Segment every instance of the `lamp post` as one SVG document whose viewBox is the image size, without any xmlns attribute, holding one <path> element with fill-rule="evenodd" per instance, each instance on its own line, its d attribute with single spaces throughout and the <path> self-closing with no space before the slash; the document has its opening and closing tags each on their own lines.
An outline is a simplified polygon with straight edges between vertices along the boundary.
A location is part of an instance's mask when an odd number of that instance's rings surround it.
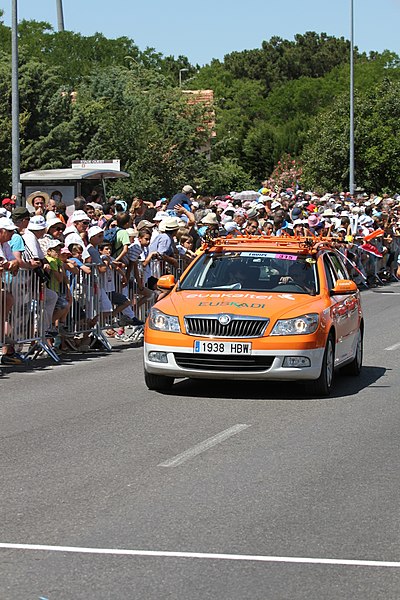
<svg viewBox="0 0 400 600">
<path fill-rule="evenodd" d="M 63 9 L 62 0 L 57 0 L 57 13 L 58 27 L 58 31 L 64 31 L 64 22 Z"/>
<path fill-rule="evenodd" d="M 12 124 L 12 194 L 17 196 L 17 205 L 19 205 L 21 192 L 20 185 L 20 150 L 19 127 L 19 100 L 18 77 L 18 27 L 17 4 L 17 0 L 12 0 L 12 66 L 11 87 L 12 96 L 11 100 Z"/>
<path fill-rule="evenodd" d="M 349 165 L 349 191 L 351 195 L 353 195 L 355 186 L 354 179 L 354 0 L 350 0 L 350 142 Z"/>
<path fill-rule="evenodd" d="M 182 74 L 183 72 L 187 72 L 190 70 L 187 68 L 183 68 L 179 70 L 179 87 L 182 87 Z"/>
</svg>

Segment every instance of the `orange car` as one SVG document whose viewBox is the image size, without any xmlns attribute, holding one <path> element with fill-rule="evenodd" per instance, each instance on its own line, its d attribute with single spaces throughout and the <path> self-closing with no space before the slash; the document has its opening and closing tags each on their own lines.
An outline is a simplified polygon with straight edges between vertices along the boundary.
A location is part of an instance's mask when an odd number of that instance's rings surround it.
<svg viewBox="0 0 400 600">
<path fill-rule="evenodd" d="M 305 238 L 267 237 L 219 238 L 206 246 L 177 282 L 169 275 L 160 278 L 159 286 L 172 291 L 151 309 L 145 326 L 144 353 L 145 380 L 148 388 L 161 391 L 169 388 L 176 378 L 191 378 L 288 381 L 308 381 L 312 395 L 323 396 L 330 393 L 336 367 L 344 367 L 349 374 L 358 375 L 362 366 L 364 325 L 359 292 L 356 285 L 349 277 L 340 255 L 328 241 Z"/>
</svg>

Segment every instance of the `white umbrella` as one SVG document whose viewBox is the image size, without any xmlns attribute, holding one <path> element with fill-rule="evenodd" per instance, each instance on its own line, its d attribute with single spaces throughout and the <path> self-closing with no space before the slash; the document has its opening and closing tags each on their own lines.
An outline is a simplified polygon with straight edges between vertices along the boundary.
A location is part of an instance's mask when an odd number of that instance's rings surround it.
<svg viewBox="0 0 400 600">
<path fill-rule="evenodd" d="M 253 190 L 246 190 L 238 193 L 236 192 L 231 192 L 231 194 L 230 194 L 234 199 L 238 199 L 242 201 L 242 202 L 247 201 L 252 201 L 256 200 L 262 195 L 258 192 Z"/>
</svg>

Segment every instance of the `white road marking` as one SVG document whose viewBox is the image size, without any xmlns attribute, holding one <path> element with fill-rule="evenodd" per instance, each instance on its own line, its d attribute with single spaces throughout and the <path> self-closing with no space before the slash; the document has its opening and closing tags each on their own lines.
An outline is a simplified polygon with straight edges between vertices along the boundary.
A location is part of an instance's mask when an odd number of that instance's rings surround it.
<svg viewBox="0 0 400 600">
<path fill-rule="evenodd" d="M 237 424 L 226 430 L 209 438 L 189 449 L 179 454 L 174 457 L 163 462 L 158 465 L 160 467 L 175 467 L 220 443 L 232 436 L 249 427 L 251 425 L 243 424 Z"/>
<path fill-rule="evenodd" d="M 390 351 L 395 350 L 399 348 L 400 348 L 400 342 L 398 343 L 397 343 L 393 345 L 386 348 L 385 349 L 386 351 Z"/>
<path fill-rule="evenodd" d="M 113 549 L 60 546 L 7 543 L 0 543 L 0 549 L 31 551 L 40 551 L 70 553 L 108 555 L 137 556 L 141 556 L 169 558 L 183 558 L 217 560 L 222 560 L 273 563 L 310 564 L 340 566 L 382 567 L 400 568 L 400 561 L 364 560 L 322 558 L 272 556 L 229 554 L 190 552 L 158 551 L 143 550 Z"/>
</svg>

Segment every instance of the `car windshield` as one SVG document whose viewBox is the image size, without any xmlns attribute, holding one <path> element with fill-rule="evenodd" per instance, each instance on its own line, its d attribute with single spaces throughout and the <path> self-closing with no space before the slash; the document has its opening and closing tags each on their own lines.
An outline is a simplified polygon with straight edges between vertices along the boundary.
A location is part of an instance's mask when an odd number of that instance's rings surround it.
<svg viewBox="0 0 400 600">
<path fill-rule="evenodd" d="M 220 289 L 277 292 L 276 293 L 286 292 L 314 295 L 318 293 L 318 281 L 316 263 L 316 259 L 311 256 L 286 253 L 245 251 L 243 252 L 215 252 L 205 253 L 192 267 L 180 285 L 180 290 L 215 290 Z"/>
</svg>

